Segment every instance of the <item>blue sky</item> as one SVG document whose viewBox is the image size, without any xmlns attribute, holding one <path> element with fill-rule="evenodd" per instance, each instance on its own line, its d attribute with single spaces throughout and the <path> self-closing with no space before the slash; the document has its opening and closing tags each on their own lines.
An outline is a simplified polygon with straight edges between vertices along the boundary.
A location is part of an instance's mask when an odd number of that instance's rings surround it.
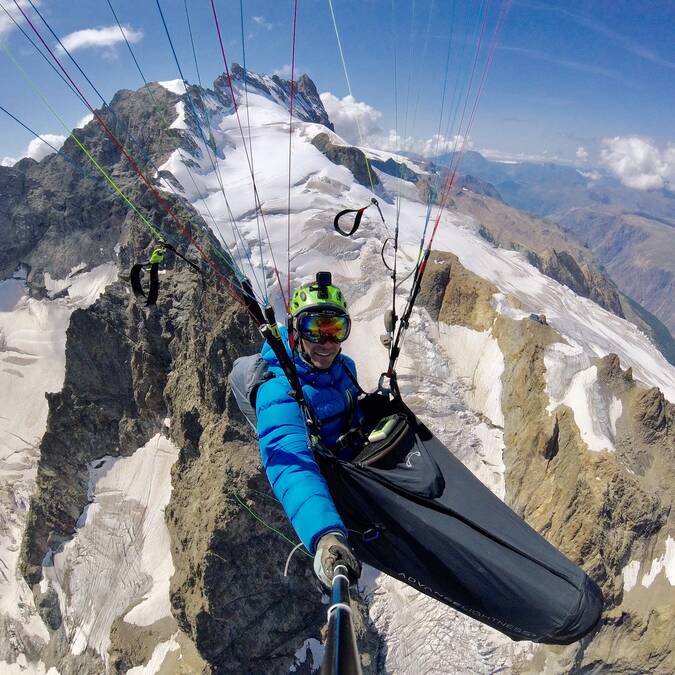
<svg viewBox="0 0 675 675">
<path fill-rule="evenodd" d="M 547 158 L 592 166 L 598 164 L 610 138 L 639 138 L 653 150 L 650 162 L 672 162 L 673 116 L 675 105 L 675 2 L 512 0 L 495 52 L 494 60 L 470 135 L 470 146 L 496 158 Z M 351 113 L 364 115 L 363 124 L 373 138 L 418 149 L 437 132 L 448 47 L 450 52 L 445 111 L 461 110 L 460 95 L 464 93 L 474 57 L 482 7 L 489 7 L 487 30 L 476 78 L 480 75 L 500 2 L 433 0 L 379 0 L 333 0 L 355 100 L 369 105 L 359 110 L 343 109 L 346 124 Z M 321 92 L 332 92 L 336 115 L 348 94 L 327 0 L 299 0 L 296 72 L 308 72 Z M 288 74 L 291 52 L 292 0 L 243 0 L 247 67 L 262 72 Z M 153 81 L 178 78 L 154 0 L 111 0 L 121 21 L 137 40 L 132 46 L 147 77 Z M 77 123 L 87 112 L 18 31 L 9 25 L 0 8 L 0 36 L 70 125 Z M 107 99 L 119 88 L 137 88 L 143 84 L 123 43 L 79 47 L 72 53 Z M 114 26 L 107 0 L 41 0 L 38 7 L 61 38 L 81 30 Z M 21 78 L 4 53 L 0 52 L 3 76 L 0 103 L 40 133 L 63 134 L 62 129 Z M 209 0 L 188 0 L 202 80 L 209 83 L 223 70 Z M 183 0 L 161 0 L 187 79 L 197 81 L 186 26 Z M 239 0 L 216 0 L 229 63 L 242 61 Z M 0 158 L 24 155 L 31 136 L 0 112 Z M 51 47 L 56 43 L 38 19 L 36 25 Z M 447 126 L 447 115 L 440 125 L 449 138 L 458 130 Z M 4 7 L 15 11 L 13 0 L 0 0 Z M 395 98 L 394 63 L 398 75 Z M 636 161 L 644 160 L 639 146 Z M 392 141 L 390 129 L 399 131 Z M 100 103 L 92 92 L 90 101 Z"/>
</svg>

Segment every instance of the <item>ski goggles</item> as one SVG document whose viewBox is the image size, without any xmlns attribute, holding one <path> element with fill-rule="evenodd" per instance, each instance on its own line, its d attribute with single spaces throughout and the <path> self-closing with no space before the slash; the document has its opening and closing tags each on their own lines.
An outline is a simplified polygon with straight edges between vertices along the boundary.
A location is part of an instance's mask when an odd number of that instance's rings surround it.
<svg viewBox="0 0 675 675">
<path fill-rule="evenodd" d="M 299 316 L 296 321 L 296 327 L 298 332 L 302 338 L 314 343 L 319 343 L 325 341 L 330 341 L 339 343 L 345 341 L 349 335 L 351 326 L 351 322 L 349 316 L 344 314 L 335 314 L 337 315 L 304 313 Z"/>
</svg>

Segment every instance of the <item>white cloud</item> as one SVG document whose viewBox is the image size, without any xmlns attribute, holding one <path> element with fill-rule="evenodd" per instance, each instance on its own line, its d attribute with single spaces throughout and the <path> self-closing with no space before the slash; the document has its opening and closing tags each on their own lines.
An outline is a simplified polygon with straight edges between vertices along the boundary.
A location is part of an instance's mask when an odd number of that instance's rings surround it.
<svg viewBox="0 0 675 675">
<path fill-rule="evenodd" d="M 271 31 L 273 28 L 273 24 L 266 20 L 264 16 L 253 16 L 252 19 L 255 24 L 261 28 L 266 29 L 264 30 Z"/>
<path fill-rule="evenodd" d="M 291 73 L 291 64 L 284 64 L 279 68 L 272 70 L 272 74 L 282 78 L 286 78 L 290 77 Z"/>
<path fill-rule="evenodd" d="M 510 152 L 491 148 L 482 148 L 478 150 L 482 155 L 488 159 L 500 162 L 510 163 L 525 162 L 543 162 L 562 161 L 558 155 L 552 154 L 545 150 L 541 153 Z"/>
<path fill-rule="evenodd" d="M 5 167 L 12 167 L 18 160 L 15 158 L 7 156 L 6 156 L 1 159 L 0 160 L 0 166 Z"/>
<path fill-rule="evenodd" d="M 577 169 L 578 173 L 591 181 L 597 181 L 602 178 L 602 174 L 598 171 L 595 170 L 586 172 Z"/>
<path fill-rule="evenodd" d="M 588 152 L 584 146 L 579 146 L 576 152 L 576 156 L 580 161 L 585 162 L 587 161 L 589 157 L 589 153 Z"/>
<path fill-rule="evenodd" d="M 54 150 L 41 139 L 35 138 L 29 143 L 24 156 L 29 157 L 37 161 L 41 160 L 45 157 L 54 153 Z M 47 134 L 41 134 L 42 138 L 57 149 L 60 149 L 67 137 L 61 135 Z"/>
<path fill-rule="evenodd" d="M 465 150 L 473 146 L 470 139 L 466 140 L 460 135 L 448 138 L 441 134 L 436 134 L 429 138 L 425 139 L 409 136 L 400 138 L 392 128 L 386 138 L 374 136 L 369 139 L 371 145 L 379 149 L 414 153 L 426 158 L 432 158 L 449 152 Z"/>
<path fill-rule="evenodd" d="M 401 137 L 393 128 L 386 132 L 378 125 L 383 113 L 364 102 L 357 101 L 350 95 L 340 98 L 329 92 L 325 92 L 320 95 L 324 107 L 334 125 L 336 133 L 349 143 L 355 145 L 361 145 L 381 150 L 409 152 L 425 157 L 431 157 L 458 149 L 471 147 L 470 139 L 466 144 L 461 136 L 446 137 L 442 134 L 437 134 L 425 139 L 412 136 Z"/>
<path fill-rule="evenodd" d="M 61 41 L 66 49 L 70 51 L 75 51 L 79 49 L 92 48 L 110 48 L 124 41 L 124 37 L 118 26 L 114 25 L 100 28 L 93 28 L 76 31 L 65 36 Z M 125 36 L 130 43 L 138 43 L 143 37 L 143 32 L 127 25 L 123 27 Z M 58 46 L 56 51 L 63 52 L 62 48 Z"/>
<path fill-rule="evenodd" d="M 618 136 L 613 138 L 605 138 L 602 142 L 601 160 L 621 181 L 625 185 L 632 188 L 641 190 L 658 189 L 672 185 L 675 181 L 675 144 L 670 144 L 665 148 L 659 148 L 656 144 L 649 140 L 635 136 L 623 137 Z"/>
<path fill-rule="evenodd" d="M 9 33 L 13 31 L 16 27 L 14 23 L 8 14 L 18 23 L 21 24 L 26 23 L 22 15 L 17 6 L 12 3 L 3 3 L 5 10 L 0 15 L 0 40 L 4 39 Z M 18 0 L 18 3 L 24 11 L 30 8 L 28 0 Z M 33 0 L 34 5 L 38 6 L 42 3 Z"/>
<path fill-rule="evenodd" d="M 360 144 L 362 138 L 364 143 L 371 135 L 379 135 L 383 133 L 378 124 L 379 119 L 383 116 L 381 112 L 364 102 L 358 102 L 350 94 L 340 99 L 328 91 L 320 95 L 324 107 L 335 127 L 335 131 L 348 142 L 354 144 Z"/>
<path fill-rule="evenodd" d="M 81 128 L 85 127 L 88 123 L 94 119 L 94 117 L 93 113 L 89 113 L 84 116 L 77 122 L 76 123 L 74 128 Z"/>
</svg>

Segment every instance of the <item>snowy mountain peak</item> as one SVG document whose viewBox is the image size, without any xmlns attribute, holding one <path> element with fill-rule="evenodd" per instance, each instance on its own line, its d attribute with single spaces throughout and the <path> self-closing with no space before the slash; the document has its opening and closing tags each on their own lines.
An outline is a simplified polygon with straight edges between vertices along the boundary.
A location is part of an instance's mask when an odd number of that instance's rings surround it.
<svg viewBox="0 0 675 675">
<path fill-rule="evenodd" d="M 0 669 L 30 660 L 34 670 L 170 672 L 180 662 L 196 672 L 315 672 L 325 611 L 308 556 L 296 555 L 282 578 L 291 545 L 251 516 L 252 512 L 287 537 L 295 537 L 269 490 L 255 444 L 227 392 L 233 360 L 259 348 L 259 338 L 247 317 L 214 282 L 203 288 L 187 266 L 170 258 L 162 271 L 159 306 L 147 310 L 113 274 L 144 258 L 154 239 L 83 163 L 72 168 L 63 152 L 0 176 L 13 190 L 4 204 L 0 233 L 19 244 L 0 259 L 8 276 L 23 262 L 31 274 L 0 284 L 0 394 L 4 407 L 18 412 L 0 421 L 0 513 L 10 535 L 0 539 L 4 601 L 0 607 Z M 436 246 L 399 363 L 399 383 L 410 407 L 475 474 L 598 579 L 609 599 L 608 620 L 591 642 L 555 651 L 518 644 L 369 568 L 361 582 L 359 646 L 370 655 L 369 672 L 416 673 L 422 657 L 429 672 L 486 673 L 518 668 L 534 656 L 552 672 L 592 667 L 600 657 L 631 673 L 651 662 L 667 664 L 673 604 L 673 446 L 675 371 L 636 327 L 536 269 L 521 252 L 503 249 L 479 235 L 480 221 L 452 207 L 442 214 Z M 238 121 L 226 76 L 218 77 L 212 91 L 189 86 L 196 112 L 181 81 L 155 84 L 162 115 L 149 105 L 143 91 L 120 93 L 114 100 L 115 127 L 128 133 L 132 150 L 148 149 L 155 179 L 198 235 L 216 240 L 254 284 L 280 306 L 289 254 L 292 286 L 327 268 L 350 301 L 354 327 L 344 350 L 356 359 L 363 388 L 373 388 L 388 359 L 379 341 L 383 311 L 392 299 L 391 278 L 379 255 L 398 218 L 401 278 L 415 266 L 428 207 L 418 188 L 427 171 L 399 156 L 370 149 L 384 220 L 369 209 L 355 238 L 340 237 L 331 225 L 338 210 L 368 205 L 373 194 L 339 158 L 341 147 L 310 78 L 297 78 L 288 173 L 290 82 L 234 66 L 231 82 L 240 112 Z M 81 135 L 136 204 L 191 257 L 197 255 L 93 123 Z M 327 132 L 334 159 L 311 141 Z M 256 209 L 250 174 L 254 171 L 261 208 Z M 410 287 L 407 281 L 396 294 L 399 310 Z M 273 584 L 274 593 L 261 593 L 260 579 Z M 665 621 L 649 623 L 652 609 Z"/>
<path fill-rule="evenodd" d="M 291 82 L 276 75 L 269 76 L 246 70 L 235 62 L 231 70 L 231 82 L 236 93 L 239 106 L 244 105 L 246 97 L 249 93 L 256 93 L 261 94 L 290 110 Z M 308 75 L 302 74 L 293 84 L 293 99 L 294 115 L 303 121 L 321 124 L 333 129 L 333 126 L 324 108 L 315 85 Z M 230 96 L 229 82 L 226 74 L 222 74 L 214 82 L 214 87 L 217 92 Z"/>
</svg>

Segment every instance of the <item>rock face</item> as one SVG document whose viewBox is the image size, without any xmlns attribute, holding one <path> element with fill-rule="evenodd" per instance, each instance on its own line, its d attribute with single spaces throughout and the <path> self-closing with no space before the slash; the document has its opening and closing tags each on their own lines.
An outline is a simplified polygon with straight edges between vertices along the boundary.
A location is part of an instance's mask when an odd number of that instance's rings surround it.
<svg viewBox="0 0 675 675">
<path fill-rule="evenodd" d="M 247 315 L 213 294 L 173 347 L 175 360 L 165 393 L 173 423 L 172 434 L 182 453 L 173 470 L 173 491 L 167 514 L 176 571 L 172 579 L 171 598 L 176 618 L 216 673 L 247 672 L 286 673 L 294 661 L 294 654 L 305 638 L 318 637 L 325 613 L 316 584 L 312 581 L 311 560 L 299 552 L 292 561 L 288 578 L 283 576 L 284 564 L 292 546 L 258 520 L 279 531 L 291 542 L 294 535 L 262 472 L 257 447 L 225 385 L 235 357 L 254 350 L 258 340 Z"/>
<path fill-rule="evenodd" d="M 10 276 L 19 260 L 36 271 L 29 273 L 28 282 L 40 286 L 46 272 L 57 278 L 64 278 L 72 268 L 85 261 L 92 266 L 115 258 L 114 248 L 123 237 L 123 230 L 128 211 L 124 204 L 110 189 L 103 178 L 90 164 L 72 138 L 68 138 L 59 153 L 48 156 L 39 163 L 31 159 L 23 159 L 11 168 L 0 167 L 0 193 L 4 195 L 0 205 L 0 233 L 7 243 L 0 252 L 0 279 Z M 152 173 L 154 164 L 162 163 L 181 140 L 181 132 L 161 127 L 160 115 L 173 120 L 178 97 L 158 85 L 151 85 L 158 111 L 147 105 L 146 96 L 143 92 L 119 91 L 111 103 L 111 108 L 99 113 L 119 140 L 136 156 L 140 145 L 145 155 L 155 159 L 147 168 Z M 122 159 L 116 146 L 100 129 L 96 122 L 90 122 L 85 128 L 77 131 L 78 138 L 105 168 L 114 169 L 115 179 L 122 189 L 143 203 L 144 190 L 139 189 L 132 169 Z"/>
<path fill-rule="evenodd" d="M 401 162 L 397 162 L 392 158 L 390 158 L 385 161 L 376 159 L 371 159 L 370 162 L 371 166 L 380 170 L 387 174 L 415 184 L 420 180 L 420 175 Z"/>
<path fill-rule="evenodd" d="M 528 254 L 528 259 L 543 273 L 571 288 L 577 294 L 590 299 L 621 317 L 625 317 L 620 297 L 616 290 L 598 270 L 593 268 L 588 262 L 582 261 L 580 265 L 569 252 L 564 250 L 546 249 L 539 254 L 533 252 Z"/>
<path fill-rule="evenodd" d="M 321 124 L 333 131 L 334 127 L 327 114 L 314 83 L 308 75 L 302 74 L 293 84 L 293 114 L 303 121 Z M 291 82 L 283 79 L 276 75 L 270 77 L 257 74 L 251 71 L 245 71 L 240 65 L 235 63 L 231 70 L 232 79 L 241 82 L 254 89 L 258 89 L 290 108 Z M 216 80 L 215 89 L 225 91 L 229 98 L 229 87 L 226 76 L 222 75 Z"/>
<path fill-rule="evenodd" d="M 561 404 L 550 412 L 545 357 L 548 348 L 562 339 L 549 325 L 532 319 L 514 320 L 499 315 L 490 328 L 504 357 L 505 370 L 502 378 L 507 502 L 549 541 L 582 566 L 601 585 L 607 604 L 599 630 L 584 640 L 567 648 L 540 648 L 532 661 L 518 665 L 515 672 L 549 672 L 666 673 L 675 670 L 673 613 L 675 595 L 662 570 L 675 528 L 673 516 L 675 438 L 674 429 L 675 409 L 656 388 L 647 390 L 633 380 L 631 372 L 622 370 L 618 358 L 611 354 L 595 361 L 598 384 L 603 397 L 620 402 L 613 449 L 596 453 L 585 444 L 571 408 Z M 485 282 L 463 269 L 457 260 L 445 253 L 434 253 L 420 299 L 433 317 L 485 331 L 494 312 L 490 304 Z M 638 585 L 628 585 L 625 569 L 632 559 L 635 565 L 644 565 L 643 582 Z M 651 585 L 649 573 L 657 579 Z"/>
<path fill-rule="evenodd" d="M 157 644 L 180 645 L 181 663 L 164 660 L 166 672 L 205 673 L 287 673 L 292 665 L 298 673 L 310 673 L 314 657 L 305 655 L 309 639 L 320 640 L 326 608 L 307 553 L 297 552 L 283 572 L 296 538 L 261 469 L 256 441 L 238 412 L 226 382 L 235 357 L 260 349 L 256 331 L 247 314 L 226 295 L 212 273 L 203 265 L 203 286 L 195 272 L 169 254 L 165 261 L 157 307 L 149 310 L 134 300 L 125 283 L 114 283 L 92 307 L 74 312 L 67 335 L 65 380 L 61 392 L 49 395 L 49 418 L 40 449 L 37 481 L 22 545 L 21 569 L 34 594 L 38 610 L 50 632 L 50 642 L 41 654 L 24 652 L 29 659 L 56 666 L 61 673 L 100 673 L 104 668 L 99 654 L 89 646 L 76 656 L 71 651 L 72 635 L 57 594 L 43 576 L 45 562 L 72 540 L 90 500 L 91 462 L 102 457 L 130 456 L 158 433 L 167 433 L 165 419 L 171 419 L 169 435 L 181 452 L 172 469 L 172 494 L 165 513 L 171 540 L 174 571 L 170 592 L 172 614 L 146 628 L 124 621 L 126 607 L 111 625 L 107 670 L 120 673 L 148 663 Z M 0 183 L 12 196 L 4 201 L 0 229 L 17 232 L 15 248 L 0 254 L 4 273 L 11 273 L 19 262 L 30 267 L 33 293 L 44 292 L 45 275 L 64 276 L 75 265 L 117 258 L 123 270 L 146 255 L 152 240 L 146 230 L 121 206 L 102 181 L 64 161 L 64 152 L 75 154 L 67 141 L 62 152 L 37 163 L 28 159 L 0 172 Z M 179 97 L 156 85 L 151 85 L 162 110 L 147 107 L 146 92 L 118 92 L 106 117 L 112 129 L 126 145 L 137 141 L 149 151 L 148 168 L 160 163 L 182 142 L 193 150 L 181 131 L 162 132 L 162 115 L 172 122 Z M 162 231 L 176 231 L 150 195 L 138 184 L 112 144 L 92 122 L 79 134 L 129 195 Z M 192 223 L 193 235 L 207 251 L 220 247 L 186 201 L 165 196 L 182 221 Z M 309 121 L 321 121 L 323 108 L 311 79 L 298 79 L 296 103 Z M 375 653 L 376 641 L 361 605 L 356 627 L 364 653 Z M 198 259 L 187 242 L 176 234 L 171 241 L 191 259 Z M 247 73 L 252 86 L 268 86 L 267 79 Z M 273 84 L 286 93 L 290 85 L 276 78 Z M 227 261 L 229 255 L 220 249 L 218 257 Z M 372 666 L 364 662 L 364 672 L 373 673 Z"/>
<path fill-rule="evenodd" d="M 433 251 L 430 255 L 418 298 L 419 304 L 427 309 L 432 319 L 452 325 L 461 325 L 480 331 L 488 330 L 496 317 L 496 313 L 489 300 L 497 290 L 494 286 L 464 268 L 454 254 Z"/>
<path fill-rule="evenodd" d="M 633 298 L 666 324 L 671 333 L 675 334 L 675 246 L 673 242 L 673 227 L 670 223 L 644 215 L 624 213 L 617 209 L 596 207 L 572 210 L 559 220 L 563 227 L 577 236 L 592 250 L 623 292 Z"/>
<path fill-rule="evenodd" d="M 370 187 L 372 182 L 373 186 L 379 185 L 380 181 L 374 171 L 368 169 L 368 164 L 365 156 L 362 151 L 355 147 L 336 145 L 330 142 L 328 134 L 324 133 L 320 133 L 312 139 L 312 144 L 328 158 L 333 163 L 344 166 L 352 172 L 357 182 L 366 187 Z"/>
</svg>

